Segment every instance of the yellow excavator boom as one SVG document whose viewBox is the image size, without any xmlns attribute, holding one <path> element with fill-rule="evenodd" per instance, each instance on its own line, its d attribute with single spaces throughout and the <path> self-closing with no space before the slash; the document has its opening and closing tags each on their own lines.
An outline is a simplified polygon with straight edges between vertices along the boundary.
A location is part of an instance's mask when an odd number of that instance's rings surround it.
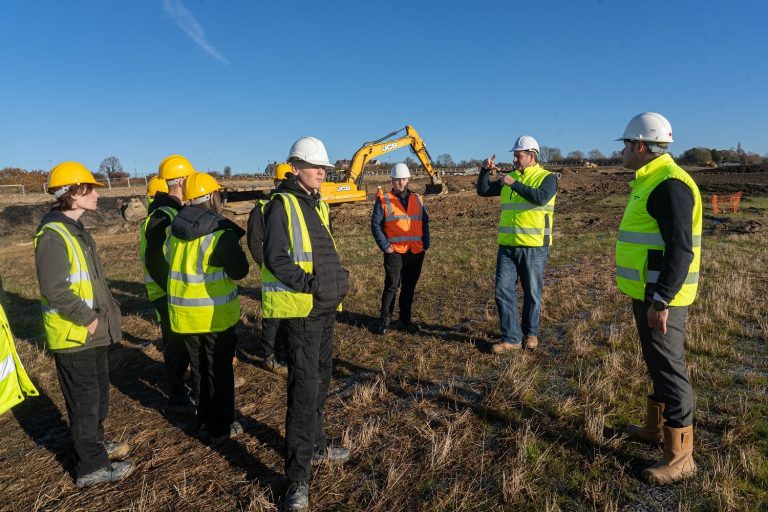
<svg viewBox="0 0 768 512">
<path fill-rule="evenodd" d="M 338 182 L 324 182 L 321 187 L 321 197 L 330 204 L 349 202 L 362 201 L 366 199 L 366 194 L 362 187 L 362 172 L 368 162 L 386 153 L 405 147 L 409 147 L 431 179 L 431 183 L 427 185 L 426 194 L 443 194 L 447 192 L 438 174 L 434 168 L 432 161 L 423 140 L 415 129 L 409 125 L 404 128 L 391 133 L 377 140 L 366 143 L 353 155 L 349 169 Z M 404 131 L 405 135 L 398 138 L 392 138 Z"/>
</svg>

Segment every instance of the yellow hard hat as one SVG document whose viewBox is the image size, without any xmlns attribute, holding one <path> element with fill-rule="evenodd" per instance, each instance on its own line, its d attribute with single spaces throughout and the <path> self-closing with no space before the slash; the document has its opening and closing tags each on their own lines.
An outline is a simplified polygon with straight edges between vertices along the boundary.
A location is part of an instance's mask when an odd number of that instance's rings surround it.
<svg viewBox="0 0 768 512">
<path fill-rule="evenodd" d="M 84 165 L 77 162 L 68 161 L 60 163 L 51 170 L 48 175 L 48 181 L 47 185 L 48 189 L 58 189 L 58 188 L 72 185 L 89 184 L 97 186 L 105 186 L 97 182 L 93 175 Z"/>
<path fill-rule="evenodd" d="M 169 189 L 166 181 L 157 176 L 154 176 L 149 180 L 147 188 L 147 196 L 154 197 L 159 192 L 169 193 Z"/>
<path fill-rule="evenodd" d="M 161 179 L 165 180 L 169 180 L 186 177 L 196 172 L 189 160 L 183 156 L 179 155 L 170 155 L 162 160 L 158 169 L 158 174 Z"/>
<path fill-rule="evenodd" d="M 292 166 L 287 163 L 282 163 L 277 165 L 274 172 L 274 180 L 284 180 L 290 172 L 292 174 Z"/>
<path fill-rule="evenodd" d="M 197 199 L 202 198 L 208 199 L 208 195 L 222 188 L 212 176 L 206 173 L 195 173 L 190 176 L 184 181 L 183 190 L 183 200 L 193 202 Z"/>
</svg>

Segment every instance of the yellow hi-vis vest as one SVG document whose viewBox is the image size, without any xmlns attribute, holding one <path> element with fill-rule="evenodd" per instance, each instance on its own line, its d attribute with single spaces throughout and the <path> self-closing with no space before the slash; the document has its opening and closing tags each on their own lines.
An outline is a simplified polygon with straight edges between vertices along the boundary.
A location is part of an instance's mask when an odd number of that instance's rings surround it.
<svg viewBox="0 0 768 512">
<path fill-rule="evenodd" d="M 673 306 L 686 306 L 693 303 L 697 292 L 700 266 L 702 233 L 702 203 L 698 187 L 691 177 L 681 168 L 677 166 L 670 155 L 665 154 L 656 158 L 636 171 L 635 178 L 630 184 L 632 189 L 620 226 L 616 246 L 616 281 L 621 292 L 635 299 L 641 300 L 645 298 L 646 285 L 657 282 L 660 272 L 656 270 L 648 270 L 648 254 L 650 250 L 664 251 L 665 247 L 657 222 L 647 211 L 647 201 L 651 193 L 659 184 L 668 179 L 677 179 L 686 184 L 692 191 L 694 202 L 692 225 L 692 246 L 694 257 L 689 267 L 687 276 L 681 289 L 669 304 Z"/>
<path fill-rule="evenodd" d="M 235 325 L 240 317 L 240 305 L 237 286 L 222 267 L 210 265 L 209 260 L 218 241 L 225 231 L 219 230 L 193 240 L 182 240 L 172 235 L 169 227 L 165 247 L 166 259 L 169 263 L 168 294 L 168 309 L 172 331 L 181 334 L 192 334 L 222 332 Z"/>
<path fill-rule="evenodd" d="M 281 282 L 267 269 L 266 265 L 261 265 L 262 287 L 262 318 L 300 318 L 308 316 L 313 306 L 313 297 L 311 293 L 302 293 L 291 288 Z M 281 199 L 284 205 L 288 222 L 288 231 L 290 242 L 289 253 L 294 263 L 308 274 L 313 273 L 313 262 L 311 242 L 308 230 L 298 199 L 292 194 L 275 193 L 270 200 Z M 316 209 L 322 223 L 333 240 L 329 226 L 330 220 L 328 203 L 321 201 Z"/>
<path fill-rule="evenodd" d="M 161 212 L 167 216 L 172 222 L 178 212 L 174 209 L 169 207 L 160 207 L 152 212 L 144 221 L 140 228 L 140 256 L 142 261 L 144 273 L 144 281 L 149 300 L 153 301 L 164 297 L 166 294 L 163 288 L 154 281 L 148 271 L 146 264 L 145 256 L 147 244 L 146 235 L 147 226 L 151 219 L 157 212 Z"/>
<path fill-rule="evenodd" d="M 552 245 L 552 230 L 556 193 L 546 205 L 540 206 L 529 202 L 516 192 L 509 186 L 503 185 L 500 196 L 501 210 L 497 240 L 499 245 L 506 246 L 537 247 L 548 246 Z M 509 174 L 512 178 L 529 187 L 538 188 L 546 177 L 552 174 L 537 164 L 525 169 L 523 174 L 516 170 Z"/>
<path fill-rule="evenodd" d="M 64 241 L 67 250 L 70 269 L 67 278 L 70 290 L 90 307 L 94 309 L 94 295 L 92 283 L 89 274 L 86 257 L 80 244 L 62 222 L 49 222 L 41 227 L 34 240 L 34 245 L 36 250 L 40 237 L 46 229 L 50 230 L 60 235 Z M 54 308 L 50 306 L 48 299 L 41 295 L 41 304 L 44 327 L 46 334 L 46 345 L 49 350 L 59 350 L 77 347 L 86 343 L 89 333 L 86 326 L 77 325 L 64 317 Z"/>
<path fill-rule="evenodd" d="M 16 352 L 13 338 L 6 315 L 0 304 L 0 415 L 24 400 L 25 396 L 38 396 L 39 394 L 25 370 Z"/>
</svg>

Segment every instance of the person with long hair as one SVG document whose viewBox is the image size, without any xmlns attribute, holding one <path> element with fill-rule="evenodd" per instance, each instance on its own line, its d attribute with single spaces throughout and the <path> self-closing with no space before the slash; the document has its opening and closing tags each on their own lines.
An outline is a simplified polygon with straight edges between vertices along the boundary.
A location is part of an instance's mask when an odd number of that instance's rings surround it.
<svg viewBox="0 0 768 512">
<path fill-rule="evenodd" d="M 42 219 L 34 240 L 37 275 L 40 287 L 43 320 L 46 336 L 46 346 L 55 359 L 58 379 L 66 405 L 75 452 L 76 486 L 81 487 L 121 480 L 133 470 L 132 462 L 109 462 L 125 456 L 129 450 L 128 444 L 105 440 L 103 424 L 109 410 L 109 386 L 108 347 L 122 338 L 120 322 L 121 316 L 119 305 L 110 292 L 94 241 L 80 220 L 84 213 L 97 211 L 99 195 L 96 188 L 101 186 L 87 168 L 77 162 L 64 162 L 51 169 L 48 178 L 48 191 L 56 198 L 52 208 Z"/>
</svg>

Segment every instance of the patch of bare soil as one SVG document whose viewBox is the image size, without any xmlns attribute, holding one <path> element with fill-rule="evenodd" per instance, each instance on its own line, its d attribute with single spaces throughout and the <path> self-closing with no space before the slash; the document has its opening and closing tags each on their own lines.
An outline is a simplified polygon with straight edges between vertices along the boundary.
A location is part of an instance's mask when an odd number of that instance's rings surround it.
<svg viewBox="0 0 768 512">
<path fill-rule="evenodd" d="M 705 223 L 704 232 L 709 235 L 720 234 L 747 234 L 760 232 L 766 228 L 764 223 L 754 219 L 732 219 L 728 217 L 722 216 L 705 215 Z"/>
<path fill-rule="evenodd" d="M 702 193 L 707 194 L 729 194 L 741 191 L 746 195 L 760 196 L 764 195 L 768 195 L 768 169 L 764 169 L 750 172 L 732 172 L 722 169 L 701 170 L 692 174 Z"/>
</svg>

